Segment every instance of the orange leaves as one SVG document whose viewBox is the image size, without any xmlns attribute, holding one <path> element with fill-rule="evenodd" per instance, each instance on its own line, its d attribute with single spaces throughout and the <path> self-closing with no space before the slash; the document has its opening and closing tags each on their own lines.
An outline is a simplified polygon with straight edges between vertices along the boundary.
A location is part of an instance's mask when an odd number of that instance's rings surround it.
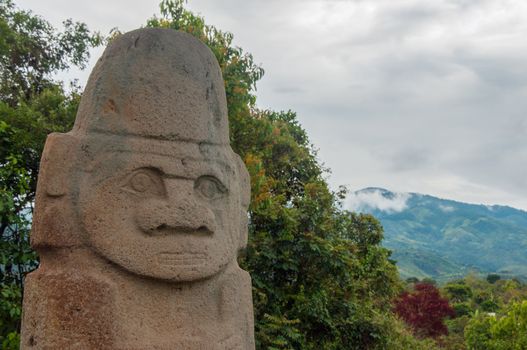
<svg viewBox="0 0 527 350">
<path fill-rule="evenodd" d="M 271 196 L 270 190 L 273 184 L 273 180 L 267 177 L 263 166 L 262 161 L 259 157 L 253 154 L 249 153 L 245 156 L 244 161 L 249 172 L 251 179 L 251 208 L 253 209 L 257 207 L 263 203 L 270 200 Z"/>
<path fill-rule="evenodd" d="M 246 94 L 248 93 L 247 89 L 243 87 L 238 85 L 239 86 L 235 86 L 232 90 L 233 93 L 236 94 L 242 94 L 240 95 Z"/>
</svg>

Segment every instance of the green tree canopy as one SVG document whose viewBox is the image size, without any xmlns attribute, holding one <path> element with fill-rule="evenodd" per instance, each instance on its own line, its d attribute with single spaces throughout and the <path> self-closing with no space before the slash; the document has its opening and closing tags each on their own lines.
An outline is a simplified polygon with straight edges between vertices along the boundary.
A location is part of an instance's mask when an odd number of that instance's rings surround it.
<svg viewBox="0 0 527 350">
<path fill-rule="evenodd" d="M 465 336 L 466 344 L 469 349 L 502 350 L 514 350 L 527 349 L 527 300 L 521 302 L 514 302 L 508 308 L 507 312 L 504 316 L 498 317 L 484 313 L 476 313 L 475 317 L 471 319 L 465 329 Z"/>
<path fill-rule="evenodd" d="M 472 298 L 472 289 L 467 285 L 459 283 L 448 283 L 444 288 L 448 295 L 450 300 L 453 302 L 463 302 L 467 301 L 471 296 Z"/>
<path fill-rule="evenodd" d="M 90 32 L 84 24 L 68 20 L 64 22 L 64 31 L 58 31 L 45 20 L 29 11 L 18 10 L 10 0 L 0 0 L 0 222 L 0 342 L 5 349 L 17 347 L 21 308 L 23 277 L 25 273 L 36 266 L 36 257 L 29 247 L 28 237 L 40 157 L 46 136 L 49 132 L 69 130 L 73 122 L 80 96 L 76 88 L 66 92 L 61 82 L 53 80 L 54 74 L 73 65 L 83 67 L 89 56 L 89 48 L 101 42 L 101 36 Z"/>
</svg>

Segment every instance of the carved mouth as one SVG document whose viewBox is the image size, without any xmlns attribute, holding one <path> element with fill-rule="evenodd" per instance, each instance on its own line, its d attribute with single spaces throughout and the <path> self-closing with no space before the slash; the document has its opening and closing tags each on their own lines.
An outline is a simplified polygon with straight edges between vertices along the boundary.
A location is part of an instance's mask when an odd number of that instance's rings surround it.
<svg viewBox="0 0 527 350">
<path fill-rule="evenodd" d="M 166 253 L 161 253 L 157 256 L 157 260 L 160 265 L 167 266 L 193 266 L 202 265 L 207 259 L 207 254 L 203 253 L 199 253 L 179 252 L 175 253 L 165 252 Z"/>
<path fill-rule="evenodd" d="M 148 233 L 154 236 L 182 235 L 201 236 L 211 236 L 214 232 L 206 226 L 202 226 L 195 228 L 184 226 L 171 226 L 166 224 L 162 224 L 158 226 L 149 230 L 148 229 Z"/>
</svg>

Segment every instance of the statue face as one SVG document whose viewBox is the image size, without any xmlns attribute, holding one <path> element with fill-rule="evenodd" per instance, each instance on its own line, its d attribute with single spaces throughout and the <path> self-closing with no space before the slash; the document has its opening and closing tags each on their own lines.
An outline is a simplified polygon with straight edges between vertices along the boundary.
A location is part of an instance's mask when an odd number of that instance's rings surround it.
<svg viewBox="0 0 527 350">
<path fill-rule="evenodd" d="M 104 152 L 98 156 L 92 170 L 83 174 L 79 189 L 78 210 L 88 243 L 98 253 L 111 261 L 136 274 L 167 280 L 183 282 L 207 278 L 217 273 L 236 258 L 239 245 L 241 208 L 238 175 L 229 149 L 224 148 L 224 159 L 207 159 L 202 156 L 167 156 L 158 154 L 123 151 Z"/>
</svg>

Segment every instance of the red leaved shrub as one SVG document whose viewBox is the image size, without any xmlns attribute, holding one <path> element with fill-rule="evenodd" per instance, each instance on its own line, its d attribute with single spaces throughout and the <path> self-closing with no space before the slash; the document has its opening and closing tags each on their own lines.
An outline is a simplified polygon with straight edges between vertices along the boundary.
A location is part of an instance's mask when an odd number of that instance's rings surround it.
<svg viewBox="0 0 527 350">
<path fill-rule="evenodd" d="M 446 298 L 441 297 L 438 289 L 434 285 L 423 283 L 419 283 L 414 286 L 414 292 L 405 292 L 399 296 L 395 303 L 395 313 L 401 317 L 414 331 L 416 335 L 430 337 L 436 337 L 442 335 L 446 335 L 448 332 L 447 328 L 443 321 L 448 316 L 452 317 L 456 314 Z"/>
</svg>

